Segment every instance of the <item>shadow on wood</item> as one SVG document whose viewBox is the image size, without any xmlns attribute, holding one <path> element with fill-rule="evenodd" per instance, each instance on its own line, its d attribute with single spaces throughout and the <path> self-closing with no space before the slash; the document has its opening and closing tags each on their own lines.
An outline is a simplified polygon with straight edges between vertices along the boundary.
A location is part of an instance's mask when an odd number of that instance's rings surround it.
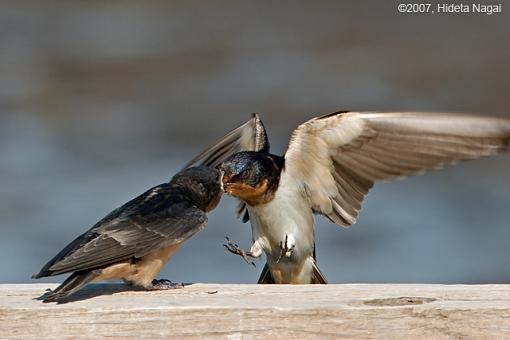
<svg viewBox="0 0 510 340">
<path fill-rule="evenodd" d="M 437 285 L 415 284 L 269 285 L 191 284 L 182 289 L 159 291 L 140 291 L 121 284 L 92 284 L 80 293 L 72 303 L 60 304 L 45 304 L 37 300 L 40 293 L 53 284 L 15 284 L 0 286 L 0 339 L 49 338 L 170 338 L 194 337 L 239 338 L 331 338 L 346 337 L 406 339 L 411 338 L 510 338 L 510 285 Z"/>
<path fill-rule="evenodd" d="M 93 283 L 89 284 L 82 289 L 67 298 L 55 303 L 57 304 L 64 304 L 72 302 L 75 302 L 92 298 L 105 295 L 111 295 L 116 293 L 133 291 L 132 292 L 138 291 L 141 292 L 147 291 L 145 289 L 126 284 L 118 283 Z M 49 292 L 50 294 L 51 289 L 47 288 L 45 293 L 44 293 L 38 297 L 34 298 L 34 300 L 43 301 Z M 192 284 L 190 283 L 183 283 L 184 287 Z"/>
</svg>

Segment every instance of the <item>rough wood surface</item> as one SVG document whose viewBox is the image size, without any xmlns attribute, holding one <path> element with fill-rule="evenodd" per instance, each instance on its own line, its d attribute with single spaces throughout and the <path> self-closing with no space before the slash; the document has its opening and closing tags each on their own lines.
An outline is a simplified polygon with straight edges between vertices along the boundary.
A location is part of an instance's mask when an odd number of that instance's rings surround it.
<svg viewBox="0 0 510 340">
<path fill-rule="evenodd" d="M 71 302 L 64 304 L 43 304 L 37 298 L 48 288 L 55 288 L 54 284 L 2 284 L 0 288 L 0 339 L 46 338 L 156 338 L 212 337 L 223 338 L 344 338 L 466 338 L 510 338 L 510 285 L 433 285 L 399 284 L 289 285 L 241 285 L 193 284 L 177 290 L 148 292 L 142 291 L 131 291 L 121 284 L 98 284 L 87 287 Z"/>
</svg>

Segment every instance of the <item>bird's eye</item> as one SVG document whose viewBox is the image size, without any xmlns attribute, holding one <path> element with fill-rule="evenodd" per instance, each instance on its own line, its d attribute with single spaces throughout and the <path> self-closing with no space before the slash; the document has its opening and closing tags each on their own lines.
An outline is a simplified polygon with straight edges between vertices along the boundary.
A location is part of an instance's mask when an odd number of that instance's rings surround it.
<svg viewBox="0 0 510 340">
<path fill-rule="evenodd" d="M 250 173 L 250 171 L 249 170 L 245 170 L 243 171 L 239 174 L 239 176 L 240 178 L 245 179 L 249 177 Z"/>
</svg>

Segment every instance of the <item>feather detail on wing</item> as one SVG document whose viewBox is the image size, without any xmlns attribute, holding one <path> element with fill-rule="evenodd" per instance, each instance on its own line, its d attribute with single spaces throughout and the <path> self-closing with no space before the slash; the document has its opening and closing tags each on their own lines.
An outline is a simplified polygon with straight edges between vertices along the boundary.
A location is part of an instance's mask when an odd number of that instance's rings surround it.
<svg viewBox="0 0 510 340">
<path fill-rule="evenodd" d="M 270 146 L 265 128 L 258 114 L 254 113 L 251 119 L 237 128 L 233 130 L 204 150 L 188 163 L 185 168 L 193 166 L 203 165 L 212 167 L 216 167 L 233 154 L 243 151 L 258 151 L 269 152 Z M 249 218 L 245 203 L 239 202 L 237 210 L 238 217 L 242 217 L 242 222 L 247 222 Z"/>
<path fill-rule="evenodd" d="M 262 151 L 269 152 L 269 141 L 263 124 L 258 114 L 254 113 L 251 119 L 237 128 L 231 131 L 219 140 L 214 143 L 201 152 L 186 165 L 185 168 L 201 165 L 215 167 L 220 164 L 228 157 L 240 151 Z"/>
<path fill-rule="evenodd" d="M 167 200 L 177 196 L 168 183 L 153 188 L 121 207 L 115 210 L 99 222 L 87 232 L 80 236 L 49 261 L 36 277 L 55 275 L 67 272 L 85 270 L 97 268 L 124 260 L 140 258 L 152 251 L 169 245 L 181 243 L 203 229 L 207 221 L 206 214 L 186 201 L 176 202 L 169 205 Z"/>
<path fill-rule="evenodd" d="M 376 181 L 389 180 L 422 173 L 427 170 L 438 169 L 446 165 L 483 156 L 493 155 L 508 147 L 510 139 L 510 120 L 448 113 L 370 113 L 341 112 L 312 119 L 299 126 L 294 132 L 285 156 L 286 167 L 282 175 L 280 185 L 292 185 L 308 195 L 314 212 L 324 215 L 334 223 L 347 227 L 356 222 L 363 200 Z"/>
</svg>

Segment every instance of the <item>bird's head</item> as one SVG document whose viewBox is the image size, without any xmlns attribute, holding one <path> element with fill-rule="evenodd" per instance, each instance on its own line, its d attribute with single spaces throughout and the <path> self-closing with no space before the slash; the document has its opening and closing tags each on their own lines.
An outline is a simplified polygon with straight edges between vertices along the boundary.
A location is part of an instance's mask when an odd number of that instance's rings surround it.
<svg viewBox="0 0 510 340">
<path fill-rule="evenodd" d="M 235 154 L 226 159 L 219 167 L 223 175 L 222 181 L 224 193 L 225 192 L 244 201 L 250 205 L 256 205 L 261 203 L 265 203 L 271 200 L 277 188 L 280 176 L 281 169 L 283 165 L 283 161 L 280 157 L 261 152 L 247 151 L 243 151 Z"/>
<path fill-rule="evenodd" d="M 170 182 L 171 185 L 179 186 L 201 209 L 207 212 L 215 208 L 219 202 L 222 194 L 221 173 L 217 169 L 204 166 L 185 168 L 175 175 Z"/>
</svg>

